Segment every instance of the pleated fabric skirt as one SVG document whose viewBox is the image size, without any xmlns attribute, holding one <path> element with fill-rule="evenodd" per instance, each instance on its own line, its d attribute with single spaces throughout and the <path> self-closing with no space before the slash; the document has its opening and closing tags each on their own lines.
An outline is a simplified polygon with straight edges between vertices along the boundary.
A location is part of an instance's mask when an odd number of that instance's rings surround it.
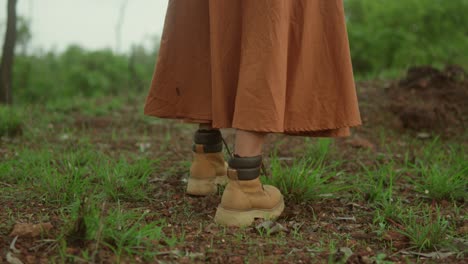
<svg viewBox="0 0 468 264">
<path fill-rule="evenodd" d="M 251 131 L 280 133 L 296 135 L 328 137 L 349 136 L 350 127 L 360 125 L 361 121 L 354 82 L 342 0 L 170 0 L 168 7 L 156 68 L 145 107 L 145 114 L 162 118 L 180 119 L 197 123 L 211 123 L 214 128 L 234 128 Z"/>
</svg>

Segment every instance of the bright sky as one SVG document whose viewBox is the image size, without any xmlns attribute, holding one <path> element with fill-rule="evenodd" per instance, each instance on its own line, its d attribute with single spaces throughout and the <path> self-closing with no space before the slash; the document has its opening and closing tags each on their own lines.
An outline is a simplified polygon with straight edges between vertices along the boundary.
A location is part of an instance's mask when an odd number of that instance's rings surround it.
<svg viewBox="0 0 468 264">
<path fill-rule="evenodd" d="M 41 47 L 46 50 L 53 49 L 61 50 L 70 44 L 77 44 L 91 49 L 108 47 L 116 50 L 116 27 L 121 7 L 126 0 L 18 0 L 17 14 L 31 19 L 31 27 L 33 35 L 32 44 L 33 48 Z M 128 0 L 121 33 L 121 50 L 128 50 L 132 43 L 149 45 L 152 38 L 161 34 L 168 0 Z M 0 0 L 0 23 L 2 29 L 0 39 L 3 44 L 4 31 L 5 26 L 7 0 Z"/>
</svg>

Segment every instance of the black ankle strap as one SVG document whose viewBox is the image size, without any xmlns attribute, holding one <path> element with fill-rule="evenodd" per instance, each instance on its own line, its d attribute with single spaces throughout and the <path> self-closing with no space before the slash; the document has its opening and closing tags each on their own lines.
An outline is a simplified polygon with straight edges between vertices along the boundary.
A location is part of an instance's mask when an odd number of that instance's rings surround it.
<svg viewBox="0 0 468 264">
<path fill-rule="evenodd" d="M 222 152 L 223 148 L 223 144 L 221 143 L 217 143 L 219 144 L 209 145 L 197 144 L 193 144 L 192 148 L 193 152 L 200 153 L 215 153 Z"/>
<path fill-rule="evenodd" d="M 228 163 L 229 165 L 228 173 L 228 177 L 234 180 L 254 180 L 260 176 L 260 172 L 262 161 L 262 156 L 248 157 L 243 157 L 235 156 L 230 159 Z"/>
<path fill-rule="evenodd" d="M 260 167 L 262 163 L 262 157 L 261 155 L 252 157 L 241 157 L 237 155 L 234 155 L 234 157 L 230 158 L 229 162 L 229 166 L 236 169 L 246 169 Z"/>
<path fill-rule="evenodd" d="M 223 147 L 222 140 L 222 136 L 220 131 L 218 130 L 198 130 L 195 132 L 194 139 L 194 143 L 192 149 L 194 152 L 199 153 L 215 153 L 222 152 Z"/>
<path fill-rule="evenodd" d="M 222 143 L 222 136 L 220 131 L 218 130 L 197 130 L 194 135 L 194 143 L 196 144 L 209 145 L 214 145 L 220 143 Z"/>
</svg>

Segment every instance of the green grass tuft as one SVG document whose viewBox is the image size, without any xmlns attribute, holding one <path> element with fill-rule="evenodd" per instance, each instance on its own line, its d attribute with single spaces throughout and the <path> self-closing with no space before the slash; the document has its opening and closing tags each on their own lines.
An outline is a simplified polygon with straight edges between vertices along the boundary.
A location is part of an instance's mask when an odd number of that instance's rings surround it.
<svg viewBox="0 0 468 264">
<path fill-rule="evenodd" d="M 435 209 L 429 206 L 423 206 L 421 212 L 416 212 L 412 209 L 408 209 L 406 214 L 403 219 L 403 226 L 398 231 L 410 239 L 411 245 L 422 251 L 425 250 L 436 250 L 447 245 L 448 241 L 446 237 L 449 230 L 449 223 L 442 215 L 439 208 L 437 206 Z"/>
<path fill-rule="evenodd" d="M 17 184 L 19 188 L 32 188 L 36 190 L 30 194 L 32 198 L 39 198 L 47 204 L 60 205 L 67 205 L 86 194 L 96 193 L 103 197 L 107 197 L 114 201 L 122 200 L 127 201 L 141 201 L 147 198 L 151 187 L 148 182 L 157 161 L 146 158 L 139 159 L 131 163 L 124 159 L 115 160 L 91 148 L 83 148 L 74 152 L 56 153 L 44 148 L 40 150 L 23 150 L 14 158 L 0 163 L 0 181 L 12 184 Z"/>
<path fill-rule="evenodd" d="M 343 189 L 344 187 L 331 181 L 333 177 L 337 176 L 339 173 L 337 170 L 338 162 L 329 162 L 327 159 L 330 149 L 331 141 L 326 139 L 321 139 L 315 144 L 310 146 L 305 152 L 303 157 L 295 161 L 290 165 L 285 164 L 275 153 L 271 158 L 270 162 L 272 178 L 264 178 L 262 182 L 278 187 L 286 199 L 298 202 L 303 202 L 319 198 L 328 196 L 333 193 Z"/>
<path fill-rule="evenodd" d="M 146 259 L 158 253 L 155 249 L 161 242 L 170 241 L 171 245 L 173 246 L 177 245 L 177 241 L 174 240 L 172 235 L 167 237 L 163 231 L 165 223 L 162 219 L 161 221 L 146 222 L 145 219 L 148 213 L 143 212 L 139 212 L 135 210 L 124 210 L 119 206 L 109 211 L 103 222 L 102 237 L 103 244 L 111 248 L 118 257 L 125 255 L 143 255 Z M 153 248 L 153 250 L 148 250 L 149 248 Z"/>
<path fill-rule="evenodd" d="M 416 190 L 422 193 L 432 199 L 439 200 L 466 200 L 468 191 L 468 161 L 466 158 L 465 149 L 461 146 L 451 146 L 445 148 L 436 140 L 424 149 L 422 157 L 416 160 L 414 166 L 419 175 L 417 179 L 412 181 L 416 187 Z"/>
<path fill-rule="evenodd" d="M 378 223 L 380 225 L 386 225 L 389 219 L 395 222 L 401 222 L 403 218 L 405 213 L 403 204 L 400 199 L 394 200 L 391 197 L 390 199 L 386 199 L 376 203 L 373 222 L 374 224 Z"/>
<path fill-rule="evenodd" d="M 120 200 L 131 201 L 141 201 L 147 199 L 150 189 L 149 190 L 148 182 L 153 170 L 153 165 L 157 162 L 149 159 L 141 159 L 137 160 L 133 163 L 130 163 L 124 159 L 122 159 L 116 162 L 110 161 L 104 166 L 95 168 L 96 170 L 96 176 L 102 184 L 103 191 L 107 195 L 114 201 Z"/>
<path fill-rule="evenodd" d="M 394 162 L 388 162 L 390 163 L 381 164 L 374 168 L 370 168 L 362 164 L 363 174 L 362 172 L 361 178 L 363 178 L 356 187 L 363 195 L 364 199 L 371 203 L 385 203 L 392 200 L 394 182 L 397 175 L 395 168 Z"/>
<path fill-rule="evenodd" d="M 121 262 L 123 257 L 134 256 L 139 256 L 148 261 L 158 254 L 158 249 L 167 245 L 174 247 L 182 241 L 184 237 L 177 237 L 173 234 L 167 235 L 163 229 L 166 225 L 166 221 L 162 218 L 158 220 L 145 220 L 148 218 L 153 219 L 158 216 L 148 211 L 123 208 L 120 203 L 114 204 L 109 204 L 105 201 L 101 201 L 99 197 L 91 196 L 73 204 L 70 209 L 68 221 L 69 231 L 63 234 L 61 238 L 62 247 L 77 245 L 83 245 L 94 241 L 93 247 L 89 247 L 90 252 L 83 252 L 83 258 L 88 261 L 95 262 L 97 253 L 104 248 L 111 249 L 117 258 L 116 262 Z"/>
</svg>

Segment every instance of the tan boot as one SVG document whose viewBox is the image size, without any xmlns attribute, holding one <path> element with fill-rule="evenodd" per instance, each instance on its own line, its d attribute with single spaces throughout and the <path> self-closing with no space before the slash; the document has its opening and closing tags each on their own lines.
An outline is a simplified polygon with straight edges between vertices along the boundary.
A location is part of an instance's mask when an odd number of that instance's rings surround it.
<svg viewBox="0 0 468 264">
<path fill-rule="evenodd" d="M 223 184 L 227 184 L 227 167 L 222 150 L 222 140 L 220 130 L 198 130 L 195 134 L 194 138 L 193 153 L 193 158 L 186 193 L 193 195 L 201 196 L 213 194 L 217 192 L 217 185 Z"/>
<path fill-rule="evenodd" d="M 215 217 L 215 222 L 222 225 L 242 227 L 252 224 L 254 220 L 259 218 L 266 219 L 274 219 L 280 216 L 284 208 L 284 202 L 282 194 L 276 187 L 267 185 L 262 185 L 259 178 L 261 162 L 261 156 L 246 158 L 235 157 L 230 159 L 228 173 L 229 181 L 223 194 L 221 202 L 217 209 Z"/>
</svg>

